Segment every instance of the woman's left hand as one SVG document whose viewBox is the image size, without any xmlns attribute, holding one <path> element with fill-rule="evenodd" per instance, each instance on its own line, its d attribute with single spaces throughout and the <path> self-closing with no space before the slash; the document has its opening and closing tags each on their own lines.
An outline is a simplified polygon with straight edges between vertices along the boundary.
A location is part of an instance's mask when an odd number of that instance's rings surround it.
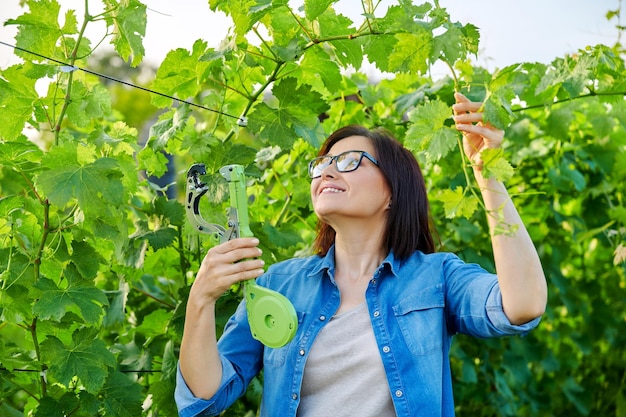
<svg viewBox="0 0 626 417">
<path fill-rule="evenodd" d="M 455 95 L 456 103 L 452 106 L 456 128 L 463 133 L 463 142 L 465 154 L 471 162 L 475 169 L 480 170 L 482 165 L 481 152 L 486 149 L 500 147 L 504 136 L 504 132 L 484 122 L 482 112 L 480 112 L 483 103 L 479 102 L 472 102 L 462 94 L 457 92 Z"/>
</svg>

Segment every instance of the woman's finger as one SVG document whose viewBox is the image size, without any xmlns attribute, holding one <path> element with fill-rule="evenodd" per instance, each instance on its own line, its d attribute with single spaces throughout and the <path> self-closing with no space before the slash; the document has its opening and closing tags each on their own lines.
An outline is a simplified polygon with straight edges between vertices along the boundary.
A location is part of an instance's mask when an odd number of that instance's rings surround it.
<svg viewBox="0 0 626 417">
<path fill-rule="evenodd" d="M 492 145 L 490 146 L 496 145 L 501 143 L 503 139 L 503 131 L 494 128 L 489 126 L 468 124 L 457 124 L 456 126 L 457 130 L 465 133 L 474 134 L 478 135 L 482 137 Z"/>
<path fill-rule="evenodd" d="M 454 116 L 453 117 L 454 121 L 458 124 L 459 123 L 463 124 L 464 123 L 475 123 L 482 122 L 483 120 L 483 113 L 479 113 L 473 112 L 475 113 L 461 113 Z"/>
</svg>

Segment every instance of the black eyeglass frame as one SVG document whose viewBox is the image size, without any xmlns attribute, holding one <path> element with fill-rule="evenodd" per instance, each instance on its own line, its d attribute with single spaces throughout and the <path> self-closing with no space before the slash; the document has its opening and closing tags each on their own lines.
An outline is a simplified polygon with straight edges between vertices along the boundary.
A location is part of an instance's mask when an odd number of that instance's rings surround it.
<svg viewBox="0 0 626 417">
<path fill-rule="evenodd" d="M 359 168 L 364 157 L 371 161 L 375 166 L 379 166 L 378 162 L 372 155 L 365 151 L 355 150 L 349 150 L 333 156 L 329 155 L 325 155 L 317 157 L 310 161 L 308 167 L 308 173 L 310 178 L 313 179 L 321 177 L 323 169 L 329 166 L 334 162 L 337 170 L 339 172 L 345 173 L 354 171 Z M 352 169 L 342 169 L 337 162 L 342 156 L 344 156 L 351 153 L 359 153 L 360 155 L 357 162 Z M 330 160 L 320 168 L 313 165 L 322 160 Z M 314 174 L 314 169 L 318 169 L 318 175 Z"/>
</svg>

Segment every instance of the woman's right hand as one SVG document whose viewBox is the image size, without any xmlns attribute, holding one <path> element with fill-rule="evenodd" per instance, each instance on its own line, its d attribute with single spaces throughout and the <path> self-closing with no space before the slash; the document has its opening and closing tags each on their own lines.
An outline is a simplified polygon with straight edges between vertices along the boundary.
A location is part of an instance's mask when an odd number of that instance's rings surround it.
<svg viewBox="0 0 626 417">
<path fill-rule="evenodd" d="M 263 267 L 265 263 L 260 259 L 256 259 L 263 253 L 258 246 L 259 242 L 258 238 L 239 238 L 228 241 L 211 248 L 204 257 L 191 289 L 190 301 L 195 300 L 202 304 L 213 303 L 225 293 L 232 285 L 245 280 L 256 278 L 264 273 Z"/>
</svg>

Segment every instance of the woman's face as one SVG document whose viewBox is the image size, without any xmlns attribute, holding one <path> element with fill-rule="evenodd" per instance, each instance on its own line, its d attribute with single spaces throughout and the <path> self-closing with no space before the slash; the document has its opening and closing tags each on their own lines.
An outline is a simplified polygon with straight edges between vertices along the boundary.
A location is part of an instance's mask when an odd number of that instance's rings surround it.
<svg viewBox="0 0 626 417">
<path fill-rule="evenodd" d="M 320 177 L 313 179 L 311 183 L 311 194 L 314 210 L 319 218 L 337 229 L 335 225 L 343 219 L 362 219 L 372 221 L 384 221 L 391 201 L 391 192 L 380 169 L 370 160 L 363 157 L 359 166 L 356 170 L 349 172 L 338 172 L 335 162 L 324 168 Z M 362 136 L 351 136 L 340 140 L 331 147 L 327 155 L 333 156 L 350 150 L 364 151 L 377 158 L 374 148 L 369 139 Z"/>
</svg>

